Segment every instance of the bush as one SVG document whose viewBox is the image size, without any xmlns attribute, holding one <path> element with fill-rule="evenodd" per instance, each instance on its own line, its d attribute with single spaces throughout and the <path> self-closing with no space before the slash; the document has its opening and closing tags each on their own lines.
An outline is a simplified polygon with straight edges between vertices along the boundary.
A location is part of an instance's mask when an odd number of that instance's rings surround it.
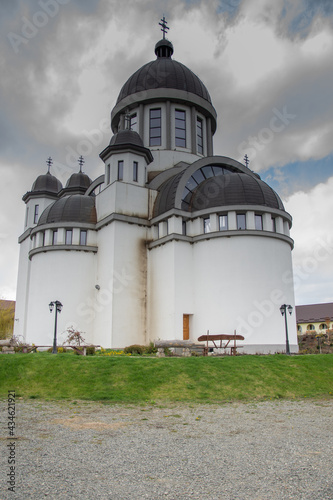
<svg viewBox="0 0 333 500">
<path fill-rule="evenodd" d="M 145 351 L 146 347 L 141 345 L 139 345 L 133 344 L 135 345 L 128 346 L 124 348 L 124 353 L 127 354 L 132 353 L 130 354 L 135 354 L 142 355 Z"/>
<path fill-rule="evenodd" d="M 95 347 L 93 346 L 88 346 L 90 347 L 86 347 L 86 355 L 95 355 Z"/>
<path fill-rule="evenodd" d="M 148 346 L 145 347 L 145 351 L 143 351 L 147 354 L 156 354 L 157 350 L 157 348 L 155 347 L 153 342 L 150 342 Z"/>
<path fill-rule="evenodd" d="M 66 353 L 67 351 L 68 350 L 64 347 L 57 347 L 57 352 L 60 353 Z M 52 353 L 53 349 L 53 347 L 49 348 L 47 351 L 48 353 Z"/>
</svg>

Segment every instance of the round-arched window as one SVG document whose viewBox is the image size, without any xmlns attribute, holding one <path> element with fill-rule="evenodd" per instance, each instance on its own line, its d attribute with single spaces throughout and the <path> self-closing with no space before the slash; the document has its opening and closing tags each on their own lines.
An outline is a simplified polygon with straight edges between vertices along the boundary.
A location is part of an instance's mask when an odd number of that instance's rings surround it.
<svg viewBox="0 0 333 500">
<path fill-rule="evenodd" d="M 322 323 L 321 325 L 320 323 L 319 329 L 322 330 L 327 330 L 328 328 L 327 324 Z"/>
<path fill-rule="evenodd" d="M 307 327 L 307 331 L 308 330 L 312 331 L 315 330 L 315 326 L 313 324 L 309 324 Z"/>
<path fill-rule="evenodd" d="M 302 326 L 301 325 L 297 325 L 297 329 L 299 333 L 302 333 Z"/>
</svg>

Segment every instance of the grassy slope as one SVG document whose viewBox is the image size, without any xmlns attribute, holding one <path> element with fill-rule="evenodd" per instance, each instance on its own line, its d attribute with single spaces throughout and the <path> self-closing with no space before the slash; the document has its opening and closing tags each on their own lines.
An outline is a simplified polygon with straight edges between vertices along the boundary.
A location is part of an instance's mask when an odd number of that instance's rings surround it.
<svg viewBox="0 0 333 500">
<path fill-rule="evenodd" d="M 7 397 L 7 390 L 15 390 L 17 397 L 21 396 L 25 398 L 107 400 L 115 402 L 179 401 L 216 402 L 230 400 L 245 400 L 277 398 L 330 397 L 333 392 L 333 355 L 288 356 L 283 355 L 267 356 L 214 357 L 170 358 L 86 357 L 64 354 L 53 355 L 46 353 L 28 354 L 0 355 L 0 397 Z"/>
</svg>

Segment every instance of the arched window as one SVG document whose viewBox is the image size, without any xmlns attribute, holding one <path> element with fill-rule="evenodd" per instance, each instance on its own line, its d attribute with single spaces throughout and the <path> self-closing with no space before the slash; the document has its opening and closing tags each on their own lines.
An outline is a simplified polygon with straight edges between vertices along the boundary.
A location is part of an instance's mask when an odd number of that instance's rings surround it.
<svg viewBox="0 0 333 500">
<path fill-rule="evenodd" d="M 319 329 L 322 330 L 327 330 L 328 328 L 327 324 L 323 323 L 321 325 L 320 323 Z"/>
<path fill-rule="evenodd" d="M 307 327 L 307 330 L 312 331 L 316 330 L 315 329 L 315 326 L 313 324 L 309 324 Z"/>
<path fill-rule="evenodd" d="M 301 325 L 297 325 L 297 329 L 299 333 L 302 333 L 302 326 Z"/>
</svg>

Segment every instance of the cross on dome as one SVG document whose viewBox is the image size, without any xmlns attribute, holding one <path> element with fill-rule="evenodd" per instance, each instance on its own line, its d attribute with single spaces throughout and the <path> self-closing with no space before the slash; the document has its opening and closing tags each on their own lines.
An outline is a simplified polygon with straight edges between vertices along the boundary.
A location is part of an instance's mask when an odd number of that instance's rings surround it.
<svg viewBox="0 0 333 500">
<path fill-rule="evenodd" d="M 81 155 L 78 160 L 78 162 L 80 166 L 80 172 L 82 172 L 82 167 L 85 162 L 83 156 Z"/>
<path fill-rule="evenodd" d="M 50 173 L 50 168 L 53 163 L 53 161 L 51 157 L 49 157 L 46 161 L 46 162 L 48 166 L 48 173 Z"/>
<path fill-rule="evenodd" d="M 163 39 L 165 39 L 165 35 L 169 29 L 168 25 L 167 27 L 167 22 L 164 15 L 163 18 L 160 20 L 163 21 L 158 24 L 162 27 L 161 30 L 163 33 Z"/>
</svg>

